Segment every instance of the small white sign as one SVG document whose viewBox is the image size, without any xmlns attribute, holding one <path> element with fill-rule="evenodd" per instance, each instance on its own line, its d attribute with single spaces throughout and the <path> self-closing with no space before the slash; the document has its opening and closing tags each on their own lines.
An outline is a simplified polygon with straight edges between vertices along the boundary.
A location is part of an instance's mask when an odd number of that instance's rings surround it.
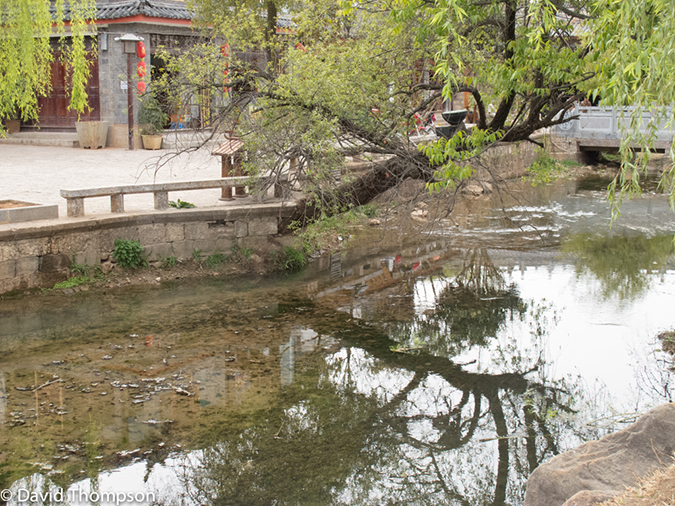
<svg viewBox="0 0 675 506">
<path fill-rule="evenodd" d="M 128 88 L 128 82 L 126 81 L 121 81 L 120 84 L 120 88 L 123 90 L 127 90 Z"/>
</svg>

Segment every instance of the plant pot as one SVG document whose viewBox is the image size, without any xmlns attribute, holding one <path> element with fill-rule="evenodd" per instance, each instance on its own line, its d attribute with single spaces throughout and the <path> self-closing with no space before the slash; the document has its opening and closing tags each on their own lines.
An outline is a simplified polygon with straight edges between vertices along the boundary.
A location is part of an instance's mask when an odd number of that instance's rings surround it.
<svg viewBox="0 0 675 506">
<path fill-rule="evenodd" d="M 18 133 L 20 130 L 21 120 L 19 119 L 14 119 L 10 120 L 5 120 L 5 127 L 7 131 L 7 133 L 11 134 Z"/>
<path fill-rule="evenodd" d="M 102 121 L 84 121 L 82 122 L 76 122 L 76 128 L 80 147 L 87 149 L 95 148 L 96 149 L 106 147 L 109 123 Z"/>
<path fill-rule="evenodd" d="M 162 143 L 162 134 L 156 135 L 142 135 L 143 147 L 147 150 L 157 150 L 161 149 Z"/>
</svg>

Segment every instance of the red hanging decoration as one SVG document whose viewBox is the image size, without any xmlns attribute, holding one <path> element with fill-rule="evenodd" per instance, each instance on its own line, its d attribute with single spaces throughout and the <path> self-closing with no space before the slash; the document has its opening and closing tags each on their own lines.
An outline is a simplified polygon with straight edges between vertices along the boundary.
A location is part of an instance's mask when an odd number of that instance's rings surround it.
<svg viewBox="0 0 675 506">
<path fill-rule="evenodd" d="M 142 41 L 138 41 L 140 42 L 137 42 L 137 56 L 140 58 L 145 58 L 146 56 L 146 49 L 144 44 Z"/>
<path fill-rule="evenodd" d="M 223 75 L 224 83 L 227 84 L 229 81 L 229 63 L 225 62 L 225 68 L 223 71 Z M 224 44 L 221 49 L 222 54 L 225 58 L 229 58 L 230 53 L 230 49 L 229 44 Z M 229 93 L 229 89 L 226 85 L 222 90 L 226 93 Z"/>
<path fill-rule="evenodd" d="M 138 63 L 137 68 L 137 73 L 139 77 L 141 79 L 145 77 L 147 72 L 147 68 L 146 64 L 144 60 L 140 60 Z"/>
<path fill-rule="evenodd" d="M 139 93 L 145 93 L 146 89 L 146 83 L 143 81 L 139 81 L 137 84 L 137 89 Z"/>
</svg>

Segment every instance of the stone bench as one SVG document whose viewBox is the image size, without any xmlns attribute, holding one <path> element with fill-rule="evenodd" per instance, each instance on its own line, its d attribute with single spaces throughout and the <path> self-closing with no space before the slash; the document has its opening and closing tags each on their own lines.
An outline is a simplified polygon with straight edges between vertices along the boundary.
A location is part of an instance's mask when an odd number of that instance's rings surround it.
<svg viewBox="0 0 675 506">
<path fill-rule="evenodd" d="M 67 200 L 67 217 L 80 217 L 85 215 L 84 208 L 84 198 L 110 196 L 111 202 L 111 212 L 118 213 L 124 212 L 124 194 L 154 193 L 154 209 L 165 209 L 169 208 L 168 192 L 173 191 L 181 191 L 202 189 L 223 188 L 250 184 L 250 177 L 228 177 L 213 180 L 158 183 L 141 184 L 73 190 L 60 190 L 61 196 Z"/>
</svg>

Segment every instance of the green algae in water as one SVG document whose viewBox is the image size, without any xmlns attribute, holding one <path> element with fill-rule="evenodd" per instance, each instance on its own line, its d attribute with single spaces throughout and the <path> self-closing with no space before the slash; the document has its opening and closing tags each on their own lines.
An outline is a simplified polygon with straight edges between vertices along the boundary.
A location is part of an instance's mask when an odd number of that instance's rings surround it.
<svg viewBox="0 0 675 506">
<path fill-rule="evenodd" d="M 637 404 L 626 386 L 641 392 L 640 410 L 664 398 L 633 380 L 633 367 L 653 371 L 656 335 L 675 324 L 663 308 L 675 302 L 667 287 L 673 282 L 669 249 L 655 273 L 640 263 L 644 283 L 626 300 L 603 291 L 603 271 L 588 268 L 581 277 L 577 267 L 550 250 L 507 251 L 502 236 L 480 228 L 467 242 L 493 237 L 492 248 L 458 248 L 455 241 L 413 246 L 361 259 L 352 252 L 341 256 L 339 278 L 295 280 L 282 286 L 251 279 L 239 288 L 211 280 L 201 285 L 178 285 L 69 298 L 48 297 L 38 303 L 13 301 L 0 307 L 1 480 L 2 487 L 37 472 L 63 487 L 81 484 L 85 477 L 97 480 L 102 490 L 120 475 L 131 484 L 136 476 L 144 476 L 146 489 L 160 492 L 158 503 L 172 504 L 182 492 L 199 504 L 517 504 L 522 502 L 526 477 L 536 465 L 555 454 L 621 426 L 609 414 Z M 522 217 L 542 214 L 541 208 L 514 210 Z M 556 224 L 549 214 L 534 219 Z M 604 420 L 606 425 L 584 424 L 589 420 Z M 513 244 L 527 243 L 524 232 Z M 658 240 L 648 250 L 661 251 Z M 566 220 L 573 213 L 556 212 Z M 620 250 L 639 249 L 632 243 Z M 56 381 L 34 392 L 33 387 Z M 588 387 L 603 384 L 599 392 Z"/>
</svg>

